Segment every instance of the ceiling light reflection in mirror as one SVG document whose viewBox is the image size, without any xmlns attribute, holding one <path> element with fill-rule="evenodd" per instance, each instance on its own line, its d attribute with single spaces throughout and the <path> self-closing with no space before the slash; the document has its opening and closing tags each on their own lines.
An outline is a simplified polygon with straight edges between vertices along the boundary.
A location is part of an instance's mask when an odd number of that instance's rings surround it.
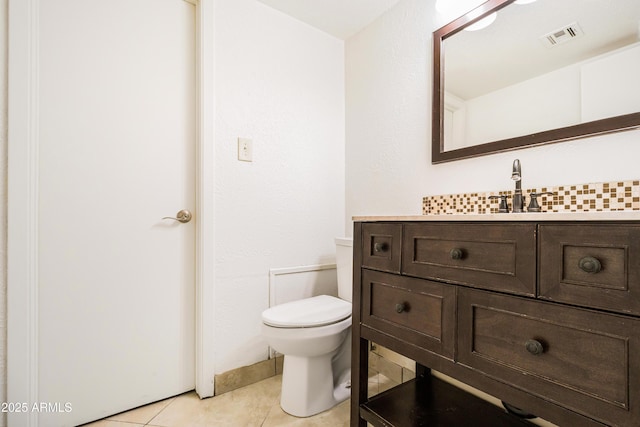
<svg viewBox="0 0 640 427">
<path fill-rule="evenodd" d="M 474 9 L 487 0 L 437 0 L 435 7 L 437 12 L 439 12 L 443 19 L 447 22 L 459 17 Z M 465 28 L 465 31 L 476 31 L 487 27 L 493 23 L 496 20 L 497 14 L 493 13 L 479 21 Z M 520 4 L 524 4 L 536 1 L 537 0 L 517 0 L 516 3 Z"/>
<path fill-rule="evenodd" d="M 441 16 L 445 22 L 451 21 L 461 16 L 474 9 L 486 0 L 437 0 L 435 6 L 436 10 Z"/>
</svg>

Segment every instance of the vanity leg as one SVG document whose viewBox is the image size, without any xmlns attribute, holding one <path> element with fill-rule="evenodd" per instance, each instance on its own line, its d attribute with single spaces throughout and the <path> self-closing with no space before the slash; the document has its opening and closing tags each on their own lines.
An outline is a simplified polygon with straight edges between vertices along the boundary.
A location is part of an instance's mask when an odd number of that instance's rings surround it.
<svg viewBox="0 0 640 427">
<path fill-rule="evenodd" d="M 418 363 L 416 363 L 416 378 L 423 378 L 427 377 L 431 375 L 431 370 L 430 368 L 425 366 Z"/>
<path fill-rule="evenodd" d="M 360 403 L 367 401 L 368 393 L 368 350 L 369 344 L 368 340 L 358 338 L 359 344 L 358 343 L 359 350 L 354 352 L 352 367 L 351 398 L 351 410 L 350 423 L 351 427 L 366 427 L 366 421 L 360 417 Z"/>
<path fill-rule="evenodd" d="M 367 402 L 368 392 L 369 341 L 361 338 L 359 320 L 361 317 L 361 308 L 359 303 L 354 303 L 352 309 L 352 353 L 351 376 L 351 406 L 350 427 L 366 427 L 366 421 L 360 418 L 360 403 Z M 362 254 L 362 224 L 358 222 L 354 223 L 353 238 L 353 302 L 361 302 L 361 276 Z"/>
</svg>

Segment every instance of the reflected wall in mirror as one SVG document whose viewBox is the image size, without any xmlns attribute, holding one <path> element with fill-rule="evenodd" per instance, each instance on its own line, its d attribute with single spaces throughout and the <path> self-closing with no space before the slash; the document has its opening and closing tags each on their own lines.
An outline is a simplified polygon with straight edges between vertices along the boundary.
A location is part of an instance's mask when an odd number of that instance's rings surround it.
<svg viewBox="0 0 640 427">
<path fill-rule="evenodd" d="M 640 127 L 640 0 L 539 0 L 525 4 L 511 0 L 491 0 L 434 32 L 434 76 L 432 164 L 534 145 L 562 141 Z M 477 31 L 465 31 L 467 27 L 494 13 L 497 17 L 490 25 Z"/>
</svg>

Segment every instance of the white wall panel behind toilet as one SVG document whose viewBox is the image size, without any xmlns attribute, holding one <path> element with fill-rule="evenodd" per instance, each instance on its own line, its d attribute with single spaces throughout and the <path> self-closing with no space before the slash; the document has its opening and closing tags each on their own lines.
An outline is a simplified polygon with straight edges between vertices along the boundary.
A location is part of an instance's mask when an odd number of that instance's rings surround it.
<svg viewBox="0 0 640 427">
<path fill-rule="evenodd" d="M 338 296 L 336 264 L 320 264 L 318 265 L 311 265 L 270 269 L 269 288 L 269 308 L 284 303 L 320 295 L 325 295 Z M 270 346 L 269 351 L 269 357 L 272 358 L 278 355 Z"/>
<path fill-rule="evenodd" d="M 319 265 L 313 265 L 283 268 L 270 269 L 269 291 L 270 295 L 269 307 L 292 301 L 311 297 L 319 295 L 325 295 L 338 296 L 337 285 L 336 264 L 321 264 Z"/>
</svg>

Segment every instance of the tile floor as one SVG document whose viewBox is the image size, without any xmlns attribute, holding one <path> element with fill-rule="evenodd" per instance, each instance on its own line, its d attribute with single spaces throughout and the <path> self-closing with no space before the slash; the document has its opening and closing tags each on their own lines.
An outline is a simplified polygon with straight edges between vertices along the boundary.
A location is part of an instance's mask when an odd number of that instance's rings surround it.
<svg viewBox="0 0 640 427">
<path fill-rule="evenodd" d="M 248 386 L 211 398 L 200 400 L 194 392 L 187 393 L 87 424 L 82 427 L 219 427 L 283 427 L 287 426 L 338 427 L 349 425 L 350 407 L 348 400 L 325 412 L 308 418 L 297 418 L 287 414 L 279 407 L 282 376 L 278 375 Z M 372 374 L 369 381 L 369 394 L 373 395 L 397 385 L 382 375 Z"/>
</svg>

